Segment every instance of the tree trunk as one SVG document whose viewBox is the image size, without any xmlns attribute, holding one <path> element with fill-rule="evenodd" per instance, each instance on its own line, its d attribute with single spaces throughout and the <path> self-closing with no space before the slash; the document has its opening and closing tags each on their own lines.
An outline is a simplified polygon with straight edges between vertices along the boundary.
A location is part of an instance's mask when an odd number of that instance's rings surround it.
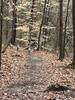
<svg viewBox="0 0 75 100">
<path fill-rule="evenodd" d="M 66 17 L 65 22 L 64 35 L 64 57 L 65 55 L 65 47 L 66 45 L 65 44 L 66 34 L 67 28 L 66 30 L 67 26 L 67 22 L 68 16 L 68 12 L 70 0 L 68 0 L 67 9 Z"/>
<path fill-rule="evenodd" d="M 73 0 L 72 5 L 72 12 L 73 18 L 72 16 L 73 24 L 73 65 L 75 65 L 75 0 Z"/>
<path fill-rule="evenodd" d="M 0 11 L 1 9 L 0 14 L 0 71 L 1 69 L 1 57 L 2 45 L 2 35 L 3 23 L 3 0 L 1 0 L 1 6 Z"/>
<path fill-rule="evenodd" d="M 16 30 L 17 24 L 16 26 L 17 22 L 17 16 L 16 11 L 17 13 L 16 4 L 17 0 L 13 0 L 13 16 L 12 29 L 13 31 L 11 40 L 11 44 L 13 44 L 14 46 L 16 39 Z"/>
<path fill-rule="evenodd" d="M 41 49 L 40 48 L 40 44 L 41 34 L 42 28 L 44 17 L 45 11 L 47 0 L 45 0 L 43 12 L 42 22 L 41 22 L 39 34 L 38 39 L 38 45 L 37 50 Z"/>
<path fill-rule="evenodd" d="M 61 60 L 62 61 L 64 57 L 64 53 L 63 42 L 63 0 L 60 0 L 60 17 L 59 15 L 60 19 L 60 26 L 59 39 L 59 60 Z"/>
<path fill-rule="evenodd" d="M 31 18 L 29 28 L 29 48 L 31 45 L 31 34 L 33 22 L 33 14 L 34 10 L 33 12 L 34 8 L 35 0 L 32 0 L 32 4 L 31 11 L 30 20 Z"/>
</svg>

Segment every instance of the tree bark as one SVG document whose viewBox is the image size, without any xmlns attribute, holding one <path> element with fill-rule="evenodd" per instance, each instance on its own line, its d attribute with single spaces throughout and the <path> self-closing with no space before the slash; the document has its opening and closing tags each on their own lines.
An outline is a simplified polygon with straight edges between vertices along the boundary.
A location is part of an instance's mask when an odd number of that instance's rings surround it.
<svg viewBox="0 0 75 100">
<path fill-rule="evenodd" d="M 67 22 L 68 16 L 68 12 L 70 0 L 68 0 L 67 9 L 66 17 L 65 21 L 64 34 L 64 57 L 65 55 L 65 47 L 66 45 L 65 44 L 66 34 L 67 28 L 66 30 L 67 26 Z"/>
<path fill-rule="evenodd" d="M 0 13 L 1 11 L 0 16 L 0 71 L 1 69 L 1 57 L 2 45 L 2 35 L 3 23 L 3 0 L 1 0 L 1 8 L 0 9 L 1 9 Z"/>
<path fill-rule="evenodd" d="M 38 45 L 37 50 L 41 49 L 40 48 L 40 44 L 41 34 L 42 28 L 44 17 L 45 11 L 47 0 L 45 0 L 43 12 L 42 22 L 41 22 L 39 34 L 38 39 Z"/>
<path fill-rule="evenodd" d="M 75 0 L 71 0 L 73 1 L 72 4 L 72 12 L 73 18 L 72 16 L 73 24 L 73 65 L 75 65 Z"/>
<path fill-rule="evenodd" d="M 29 32 L 29 48 L 31 45 L 31 34 L 33 22 L 33 14 L 34 10 L 33 12 L 34 8 L 35 0 L 32 0 L 31 12 L 30 19 Z"/>
<path fill-rule="evenodd" d="M 14 45 L 16 41 L 16 33 L 17 21 L 17 16 L 16 12 L 17 14 L 16 4 L 17 0 L 13 0 L 13 16 L 12 27 L 12 31 L 13 31 L 11 40 L 11 44 L 13 44 Z"/>
<path fill-rule="evenodd" d="M 64 54 L 63 41 L 63 0 L 60 0 L 59 4 L 60 2 L 60 17 L 59 15 L 60 21 L 60 26 L 59 39 L 59 60 L 61 60 L 61 62 L 64 58 Z"/>
</svg>

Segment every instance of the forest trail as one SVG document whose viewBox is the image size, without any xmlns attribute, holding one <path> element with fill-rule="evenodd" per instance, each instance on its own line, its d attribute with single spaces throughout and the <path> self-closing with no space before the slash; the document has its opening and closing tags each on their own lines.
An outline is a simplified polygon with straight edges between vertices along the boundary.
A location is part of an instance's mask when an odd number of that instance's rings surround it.
<svg viewBox="0 0 75 100">
<path fill-rule="evenodd" d="M 54 85 L 58 83 L 59 84 L 64 86 L 68 86 L 69 88 L 74 89 L 75 87 L 75 70 L 67 68 L 65 69 L 64 67 L 68 65 L 70 62 L 70 60 L 66 58 L 63 62 L 60 62 L 55 54 L 50 53 L 43 51 L 34 51 L 30 53 L 22 48 L 17 52 L 15 47 L 10 48 L 10 46 L 3 55 L 2 64 L 3 62 L 2 68 L 2 72 L 0 73 L 1 77 L 0 90 L 0 100 L 75 100 L 75 91 L 69 90 L 62 92 L 64 91 L 54 91 L 44 92 L 47 88 L 50 85 L 54 84 Z"/>
</svg>

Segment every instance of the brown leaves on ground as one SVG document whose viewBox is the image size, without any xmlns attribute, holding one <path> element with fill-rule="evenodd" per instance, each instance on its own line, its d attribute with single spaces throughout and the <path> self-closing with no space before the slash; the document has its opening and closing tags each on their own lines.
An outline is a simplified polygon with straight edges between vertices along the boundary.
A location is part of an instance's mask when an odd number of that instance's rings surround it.
<svg viewBox="0 0 75 100">
<path fill-rule="evenodd" d="M 74 69 L 70 69 L 67 67 L 66 66 L 71 63 L 70 59 L 68 58 L 64 58 L 66 59 L 62 62 L 59 61 L 57 56 L 55 54 L 43 51 L 34 51 L 29 53 L 28 51 L 24 50 L 24 48 L 20 48 L 17 52 L 16 47 L 11 46 L 13 47 L 9 47 L 6 51 L 2 56 L 2 71 L 0 73 L 0 100 L 75 100 L 75 90 L 74 92 L 75 86 L 75 71 Z M 57 84 L 61 85 L 59 86 L 70 88 L 67 90 L 63 90 L 63 92 L 60 88 L 60 91 L 55 90 L 44 91 L 50 86 L 56 86 L 54 87 L 55 89 Z M 51 89 L 53 89 L 52 87 Z"/>
</svg>

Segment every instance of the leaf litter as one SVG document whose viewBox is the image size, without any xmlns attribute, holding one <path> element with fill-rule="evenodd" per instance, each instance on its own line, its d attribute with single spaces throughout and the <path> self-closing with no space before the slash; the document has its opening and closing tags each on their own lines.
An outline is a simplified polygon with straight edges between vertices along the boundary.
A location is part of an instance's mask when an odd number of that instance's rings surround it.
<svg viewBox="0 0 75 100">
<path fill-rule="evenodd" d="M 8 48 L 4 54 L 2 54 L 2 69 L 0 72 L 0 100 L 75 100 L 75 71 L 74 69 L 70 69 L 67 67 L 66 66 L 71 63 L 71 62 L 70 58 L 65 58 L 63 62 L 59 61 L 57 55 L 44 51 L 34 51 L 29 53 L 28 51 L 23 48 L 21 48 L 17 51 L 16 47 L 12 46 L 13 47 L 8 47 Z M 68 90 L 65 90 L 65 86 L 66 88 Z"/>
</svg>

